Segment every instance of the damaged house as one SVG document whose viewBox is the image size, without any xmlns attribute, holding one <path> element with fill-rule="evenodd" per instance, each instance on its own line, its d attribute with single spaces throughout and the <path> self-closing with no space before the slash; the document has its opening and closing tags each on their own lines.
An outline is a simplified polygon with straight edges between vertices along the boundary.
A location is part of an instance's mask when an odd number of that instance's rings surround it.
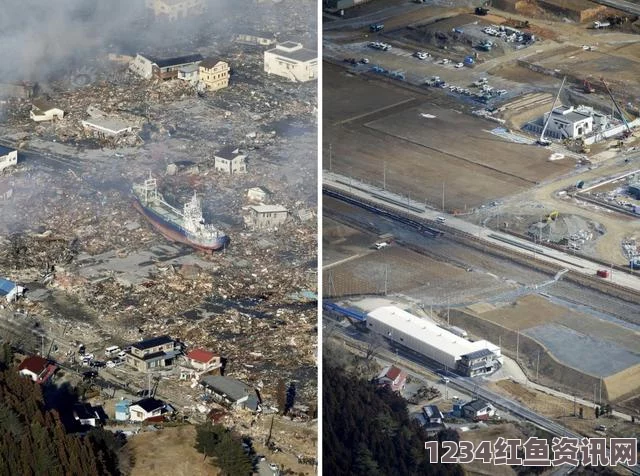
<svg viewBox="0 0 640 476">
<path fill-rule="evenodd" d="M 221 376 L 206 376 L 201 379 L 200 384 L 208 394 L 212 395 L 215 401 L 229 407 L 236 409 L 246 409 L 256 413 L 261 410 L 259 397 L 256 390 L 247 384 L 238 380 Z"/>
<path fill-rule="evenodd" d="M 215 170 L 226 173 L 230 175 L 242 173 L 246 173 L 246 155 L 240 153 L 239 149 L 229 146 L 220 150 L 214 154 L 214 164 Z"/>
<path fill-rule="evenodd" d="M 259 187 L 254 187 L 247 190 L 247 196 L 250 201 L 258 202 L 262 203 L 271 195 L 270 191 L 264 187 L 258 186 Z"/>
<path fill-rule="evenodd" d="M 235 34 L 233 40 L 236 43 L 253 46 L 265 46 L 265 47 L 273 45 L 276 43 L 276 39 L 274 35 L 265 34 L 245 31 L 241 33 Z"/>
<path fill-rule="evenodd" d="M 106 117 L 94 117 L 81 121 L 84 128 L 92 131 L 97 136 L 101 138 L 114 137 L 118 137 L 132 132 L 132 126 L 118 119 Z"/>
<path fill-rule="evenodd" d="M 317 52 L 304 48 L 302 44 L 296 42 L 288 41 L 283 43 L 277 44 L 275 48 L 265 51 L 264 56 L 264 71 L 269 74 L 280 76 L 294 82 L 303 82 L 316 79 L 317 75 Z"/>
<path fill-rule="evenodd" d="M 146 371 L 164 367 L 168 367 L 173 365 L 176 358 L 180 352 L 177 342 L 165 335 L 148 339 L 132 344 L 130 351 L 126 353 L 125 358 L 126 363 L 137 370 L 142 371 Z"/>
<path fill-rule="evenodd" d="M 229 79 L 230 68 L 228 62 L 213 58 L 207 58 L 199 63 L 199 79 L 205 89 L 213 91 L 228 87 Z"/>
<path fill-rule="evenodd" d="M 0 171 L 13 166 L 17 165 L 18 154 L 17 150 L 11 149 L 0 145 Z"/>
<path fill-rule="evenodd" d="M 180 377 L 182 381 L 199 375 L 217 370 L 222 367 L 221 358 L 219 355 L 204 349 L 196 348 L 198 349 L 193 349 L 186 354 L 184 360 L 185 363 L 180 365 Z"/>
<path fill-rule="evenodd" d="M 2 278 L 0 278 L 0 297 L 2 297 L 8 302 L 12 302 L 24 294 L 24 288 L 16 283 L 12 281 Z"/>
<path fill-rule="evenodd" d="M 178 78 L 180 70 L 189 66 L 198 65 L 203 59 L 202 55 L 196 54 L 170 58 L 161 59 L 139 53 L 129 65 L 129 69 L 136 74 L 146 79 L 156 78 L 163 80 L 169 80 Z"/>
<path fill-rule="evenodd" d="M 64 111 L 56 106 L 45 101 L 40 99 L 37 99 L 32 101 L 32 108 L 30 112 L 30 117 L 33 121 L 37 122 L 58 120 L 63 119 L 64 115 Z"/>
<path fill-rule="evenodd" d="M 276 228 L 287 221 L 289 214 L 288 210 L 284 207 L 280 205 L 255 205 L 249 207 L 250 213 L 248 217 L 246 217 L 246 224 L 253 229 L 269 229 Z"/>
</svg>

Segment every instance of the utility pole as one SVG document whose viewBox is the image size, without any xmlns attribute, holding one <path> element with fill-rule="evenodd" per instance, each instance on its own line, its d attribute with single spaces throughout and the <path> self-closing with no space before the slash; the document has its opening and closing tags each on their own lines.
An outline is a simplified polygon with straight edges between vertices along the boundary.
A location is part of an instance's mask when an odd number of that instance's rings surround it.
<svg viewBox="0 0 640 476">
<path fill-rule="evenodd" d="M 386 160 L 383 164 L 383 190 L 386 190 Z"/>
<path fill-rule="evenodd" d="M 389 264 L 385 265 L 385 269 L 384 294 L 386 297 L 388 290 L 388 265 Z"/>
<path fill-rule="evenodd" d="M 599 394 L 599 398 L 598 400 L 600 405 L 602 405 L 602 377 L 600 377 Z"/>
<path fill-rule="evenodd" d="M 442 210 L 444 213 L 445 209 L 445 183 L 443 180 L 442 189 Z"/>
<path fill-rule="evenodd" d="M 450 299 L 451 298 L 447 297 L 447 325 L 450 326 Z"/>
<path fill-rule="evenodd" d="M 520 361 L 519 360 L 519 328 L 517 331 L 516 354 L 516 362 Z"/>
<path fill-rule="evenodd" d="M 329 170 L 331 173 L 332 169 L 332 145 L 330 142 L 329 147 Z"/>
<path fill-rule="evenodd" d="M 536 375 L 536 381 L 538 381 L 539 373 L 540 354 L 540 353 L 539 349 L 537 353 L 537 358 Z"/>
</svg>

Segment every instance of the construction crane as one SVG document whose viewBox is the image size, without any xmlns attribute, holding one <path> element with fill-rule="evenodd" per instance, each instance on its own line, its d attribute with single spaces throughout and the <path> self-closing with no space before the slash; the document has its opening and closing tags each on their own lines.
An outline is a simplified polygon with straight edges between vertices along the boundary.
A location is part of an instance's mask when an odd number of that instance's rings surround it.
<svg viewBox="0 0 640 476">
<path fill-rule="evenodd" d="M 623 135 L 624 138 L 631 136 L 632 132 L 624 114 L 619 106 L 606 82 L 604 78 L 600 78 L 607 92 L 612 100 L 614 105 L 624 124 L 627 130 Z"/>
<path fill-rule="evenodd" d="M 536 142 L 540 145 L 546 146 L 551 144 L 551 142 L 545 139 L 544 136 L 545 133 L 552 115 L 553 111 L 558 100 L 561 92 L 564 86 L 566 79 L 566 75 L 563 80 L 556 96 L 552 104 L 551 109 L 543 127 L 539 140 Z"/>
</svg>

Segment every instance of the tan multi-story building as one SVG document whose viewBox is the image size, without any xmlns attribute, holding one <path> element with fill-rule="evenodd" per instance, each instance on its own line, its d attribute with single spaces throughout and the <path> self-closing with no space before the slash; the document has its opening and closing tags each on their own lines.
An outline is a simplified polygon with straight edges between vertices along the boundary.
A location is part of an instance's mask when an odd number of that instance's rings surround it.
<svg viewBox="0 0 640 476">
<path fill-rule="evenodd" d="M 152 338 L 132 344 L 130 351 L 126 353 L 125 358 L 126 363 L 140 371 L 147 371 L 155 368 L 172 366 L 179 352 L 176 346 L 176 341 L 165 335 L 158 337 Z"/>
<path fill-rule="evenodd" d="M 205 0 L 146 0 L 146 4 L 147 8 L 151 9 L 156 17 L 165 18 L 171 21 L 177 20 L 181 18 L 185 18 L 202 14 L 205 10 Z"/>
<path fill-rule="evenodd" d="M 207 58 L 199 63 L 199 79 L 206 89 L 214 91 L 227 87 L 229 83 L 229 76 L 230 68 L 228 63 L 214 58 Z"/>
</svg>

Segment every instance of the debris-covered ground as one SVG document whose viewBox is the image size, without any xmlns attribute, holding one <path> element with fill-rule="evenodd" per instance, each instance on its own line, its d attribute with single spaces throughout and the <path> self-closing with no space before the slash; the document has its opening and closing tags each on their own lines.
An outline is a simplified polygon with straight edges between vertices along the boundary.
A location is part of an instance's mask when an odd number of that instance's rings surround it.
<svg viewBox="0 0 640 476">
<path fill-rule="evenodd" d="M 266 406 L 277 406 L 276 385 L 280 379 L 297 384 L 296 403 L 316 408 L 317 311 L 315 302 L 317 257 L 316 191 L 317 107 L 316 83 L 294 84 L 263 73 L 263 50 L 233 43 L 232 38 L 241 15 L 236 13 L 224 19 L 216 33 L 203 33 L 158 51 L 144 50 L 160 57 L 197 52 L 222 58 L 232 66 L 230 87 L 214 93 L 198 94 L 194 88 L 179 80 L 163 82 L 138 78 L 107 53 L 88 59 L 86 65 L 42 84 L 43 97 L 66 112 L 63 120 L 37 124 L 29 119 L 30 99 L 9 99 L 0 104 L 0 141 L 20 148 L 19 166 L 0 175 L 0 274 L 20 282 L 28 289 L 26 297 L 6 311 L 26 316 L 18 327 L 41 329 L 55 359 L 68 362 L 81 341 L 98 356 L 111 344 L 125 345 L 148 336 L 167 334 L 191 346 L 219 352 L 226 361 L 225 375 L 256 385 Z M 179 208 L 196 192 L 202 201 L 204 218 L 228 233 L 232 244 L 223 252 L 208 255 L 166 240 L 132 207 L 131 186 L 151 174 L 158 178 L 159 190 L 168 202 Z M 266 14 L 242 26 L 315 45 L 315 19 L 315 1 L 252 5 Z M 288 222 L 276 230 L 253 231 L 243 224 L 249 203 L 247 189 L 260 186 L 272 192 L 265 203 L 283 205 L 291 212 Z M 86 131 L 80 122 L 97 109 L 132 126 L 134 132 L 116 139 L 99 138 Z M 158 393 L 182 410 L 195 405 L 201 392 L 169 371 Z M 247 174 L 230 176 L 215 171 L 213 153 L 230 144 L 247 154 Z M 109 381 L 133 388 L 144 388 L 146 376 L 121 368 L 100 370 Z M 286 435 L 280 435 L 275 444 L 297 455 L 315 457 Z M 298 213 L 313 210 L 312 219 L 301 220 Z M 41 352 L 45 344 L 33 345 Z"/>
</svg>

